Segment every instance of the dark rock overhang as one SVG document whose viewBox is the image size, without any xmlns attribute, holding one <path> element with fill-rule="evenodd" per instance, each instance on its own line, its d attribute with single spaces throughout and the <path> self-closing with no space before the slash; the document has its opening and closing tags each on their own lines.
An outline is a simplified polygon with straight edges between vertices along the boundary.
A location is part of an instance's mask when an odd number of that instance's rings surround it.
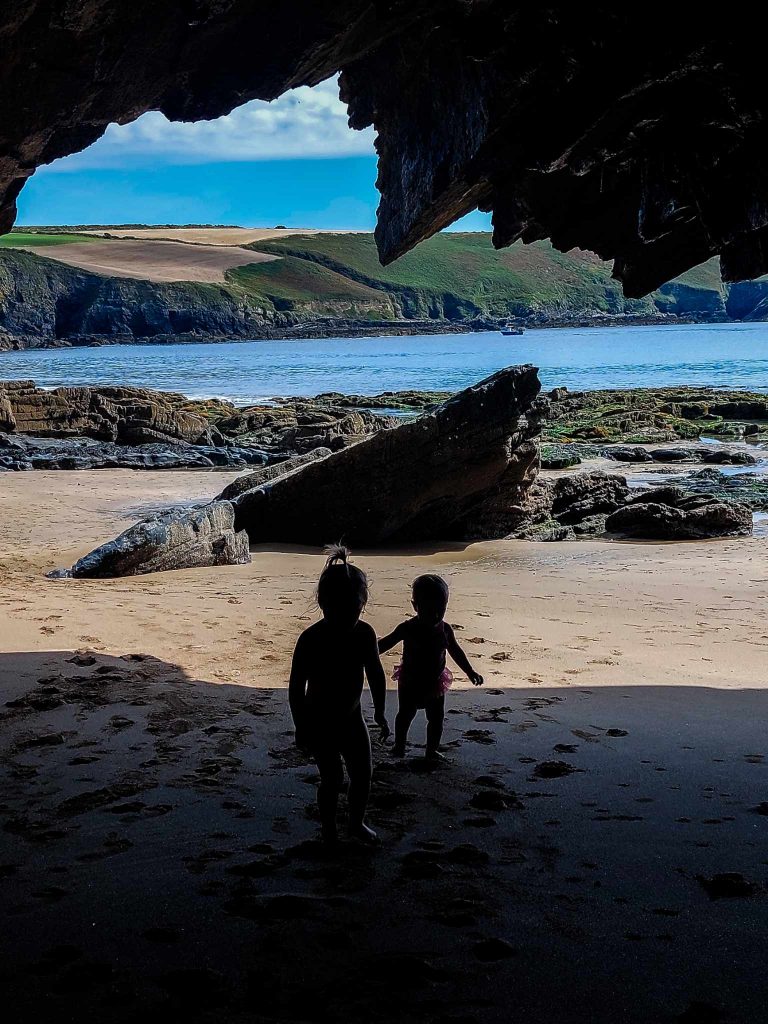
<svg viewBox="0 0 768 1024">
<path fill-rule="evenodd" d="M 0 231 L 13 225 L 17 194 L 36 167 L 91 145 L 111 122 L 127 123 L 148 110 L 160 110 L 173 120 L 216 118 L 252 98 L 271 99 L 300 84 L 315 84 L 341 70 L 341 90 L 355 128 L 374 125 L 378 133 L 380 208 L 376 235 L 381 257 L 387 263 L 475 207 L 493 212 L 495 246 L 550 237 L 559 250 L 580 246 L 615 262 L 615 273 L 629 296 L 639 296 L 718 253 L 726 281 L 757 277 L 768 270 L 768 146 L 762 36 L 744 4 L 718 13 L 695 4 L 515 3 L 504 0 L 52 0 L 11 0 L 0 11 Z"/>
</svg>

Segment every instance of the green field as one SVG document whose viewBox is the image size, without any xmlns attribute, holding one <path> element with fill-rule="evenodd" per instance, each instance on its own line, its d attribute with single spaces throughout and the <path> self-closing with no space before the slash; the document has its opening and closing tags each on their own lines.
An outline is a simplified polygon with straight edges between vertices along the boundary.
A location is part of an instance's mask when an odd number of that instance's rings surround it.
<svg viewBox="0 0 768 1024">
<path fill-rule="evenodd" d="M 348 306 L 350 311 L 364 316 L 369 310 L 380 310 L 381 316 L 393 316 L 392 304 L 384 293 L 318 264 L 289 256 L 272 262 L 247 265 L 227 272 L 227 281 L 241 288 L 252 298 L 266 298 L 276 309 L 285 310 L 309 305 L 318 313 L 341 312 L 341 307 Z"/>
<path fill-rule="evenodd" d="M 71 233 L 50 233 L 19 231 L 12 231 L 11 233 L 0 236 L 0 247 L 13 248 L 24 246 L 32 246 L 39 247 L 98 241 L 100 239 Z"/>
<path fill-rule="evenodd" d="M 305 279 L 296 265 L 291 270 L 291 296 L 295 301 L 306 300 L 317 278 L 310 275 L 309 264 L 315 264 L 351 282 L 389 295 L 404 316 L 454 319 L 479 315 L 553 316 L 571 313 L 652 313 L 658 310 L 653 298 L 632 301 L 623 297 L 619 283 L 611 279 L 611 266 L 592 254 L 577 250 L 563 255 L 546 242 L 495 251 L 488 233 L 445 233 L 421 243 L 415 250 L 387 267 L 381 267 L 372 234 L 342 234 L 296 235 L 254 243 L 249 248 L 292 258 L 304 265 Z M 711 300 L 721 294 L 716 260 L 692 272 L 690 281 L 680 279 L 689 300 L 688 290 L 711 292 Z M 255 292 L 262 290 L 268 276 L 281 274 L 273 264 L 248 268 L 249 287 Z M 673 305 L 678 297 L 673 286 L 671 295 L 662 300 L 665 306 Z"/>
</svg>

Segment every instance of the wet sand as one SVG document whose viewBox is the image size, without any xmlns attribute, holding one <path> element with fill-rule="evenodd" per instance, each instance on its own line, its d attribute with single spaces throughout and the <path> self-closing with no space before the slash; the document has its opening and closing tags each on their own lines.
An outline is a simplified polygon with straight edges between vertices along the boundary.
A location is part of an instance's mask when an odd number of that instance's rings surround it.
<svg viewBox="0 0 768 1024">
<path fill-rule="evenodd" d="M 768 562 L 763 540 L 659 544 L 504 542 L 358 555 L 374 585 L 368 617 L 382 633 L 407 613 L 408 583 L 417 572 L 440 571 L 452 582 L 450 620 L 487 681 L 482 691 L 460 683 L 450 692 L 445 740 L 449 764 L 427 772 L 421 757 L 422 723 L 404 764 L 379 747 L 371 816 L 384 842 L 376 852 L 350 847 L 329 858 L 315 845 L 314 769 L 293 747 L 284 691 L 292 642 L 313 615 L 312 588 L 323 559 L 310 551 L 254 550 L 252 565 L 112 581 L 47 581 L 45 570 L 70 563 L 154 504 L 216 494 L 233 473 L 4 473 L 0 479 L 0 563 L 3 573 L 0 655 L 2 792 L 0 796 L 0 983 L 18 1019 L 127 1020 L 151 1008 L 192 1020 L 538 1021 L 751 1021 L 760 1019 L 768 992 L 760 957 L 766 914 L 768 800 L 765 672 L 768 635 L 763 608 Z"/>
</svg>

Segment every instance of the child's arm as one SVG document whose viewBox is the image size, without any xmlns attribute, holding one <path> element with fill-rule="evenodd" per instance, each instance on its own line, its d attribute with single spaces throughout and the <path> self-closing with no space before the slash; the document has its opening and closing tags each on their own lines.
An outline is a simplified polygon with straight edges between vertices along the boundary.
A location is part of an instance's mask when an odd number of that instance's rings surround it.
<svg viewBox="0 0 768 1024">
<path fill-rule="evenodd" d="M 378 640 L 378 653 L 385 653 L 402 641 L 403 637 L 402 632 L 402 628 L 403 624 L 401 623 L 390 633 L 386 636 Z"/>
<path fill-rule="evenodd" d="M 386 717 L 386 676 L 380 658 L 375 632 L 371 629 L 370 643 L 366 647 L 365 670 L 374 705 L 374 719 L 380 730 L 380 737 L 382 741 L 390 735 L 390 729 Z"/>
<path fill-rule="evenodd" d="M 307 677 L 305 645 L 300 637 L 294 650 L 289 682 L 289 703 L 295 729 L 297 747 L 302 747 L 306 745 L 305 701 Z"/>
<path fill-rule="evenodd" d="M 467 676 L 474 685 L 482 685 L 483 681 L 483 677 L 473 669 L 465 653 L 457 641 L 453 629 L 445 622 L 446 637 L 447 639 L 447 651 L 459 667 Z"/>
</svg>

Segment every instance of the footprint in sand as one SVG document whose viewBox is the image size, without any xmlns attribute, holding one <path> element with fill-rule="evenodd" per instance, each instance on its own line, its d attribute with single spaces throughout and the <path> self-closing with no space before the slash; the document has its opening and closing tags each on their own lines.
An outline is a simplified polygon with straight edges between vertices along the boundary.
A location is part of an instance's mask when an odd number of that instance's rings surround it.
<svg viewBox="0 0 768 1024">
<path fill-rule="evenodd" d="M 463 735 L 467 740 L 480 744 L 490 745 L 496 742 L 495 738 L 491 730 L 471 729 L 464 732 Z"/>
<path fill-rule="evenodd" d="M 543 761 L 537 764 L 534 770 L 533 774 L 535 778 L 546 779 L 552 779 L 559 778 L 582 771 L 584 771 L 564 761 L 556 760 L 558 761 Z"/>
<path fill-rule="evenodd" d="M 726 872 L 707 877 L 699 875 L 696 879 L 712 900 L 728 898 L 748 898 L 756 896 L 764 890 L 760 884 L 749 880 L 739 873 L 733 872 Z"/>
</svg>

